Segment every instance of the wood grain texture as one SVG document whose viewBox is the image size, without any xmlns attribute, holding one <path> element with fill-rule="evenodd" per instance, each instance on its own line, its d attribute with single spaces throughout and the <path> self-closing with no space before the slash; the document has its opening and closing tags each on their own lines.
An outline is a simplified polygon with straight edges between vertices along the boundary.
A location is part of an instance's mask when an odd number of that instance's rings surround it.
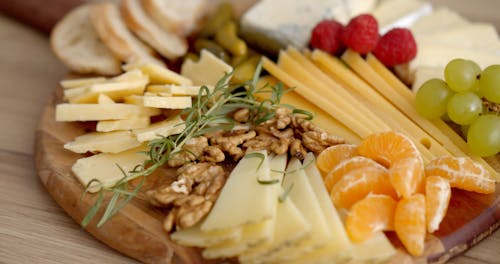
<svg viewBox="0 0 500 264">
<path fill-rule="evenodd" d="M 33 155 L 34 131 L 39 119 L 41 110 L 53 92 L 54 88 L 65 73 L 65 69 L 51 54 L 46 36 L 40 34 L 0 15 L 0 102 L 0 185 L 1 189 L 0 196 L 0 263 L 80 263 L 84 264 L 97 263 L 138 263 L 95 239 L 70 218 L 51 197 L 41 183 L 35 172 Z M 477 245 L 451 260 L 447 263 L 462 264 L 473 264 L 500 263 L 500 229 L 486 238 Z M 500 2 L 495 0 L 468 1 L 464 0 L 445 1 L 437 0 L 435 2 L 463 3 L 462 9 L 471 12 L 478 10 L 491 10 L 487 15 L 479 18 L 495 22 L 500 26 L 500 19 L 495 11 L 499 9 Z M 476 4 L 488 2 L 488 6 Z"/>
</svg>

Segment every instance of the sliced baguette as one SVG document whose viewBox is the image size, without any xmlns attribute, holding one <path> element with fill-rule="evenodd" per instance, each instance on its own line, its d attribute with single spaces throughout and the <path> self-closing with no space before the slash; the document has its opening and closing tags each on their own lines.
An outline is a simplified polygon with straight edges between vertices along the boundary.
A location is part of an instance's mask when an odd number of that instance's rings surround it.
<svg viewBox="0 0 500 264">
<path fill-rule="evenodd" d="M 99 38 L 90 20 L 90 5 L 83 5 L 74 9 L 70 12 L 56 25 L 51 34 L 51 45 L 54 52 L 59 59 L 72 71 L 83 74 L 90 74 L 92 73 L 106 75 L 115 75 L 121 73 L 121 63 Z"/>
<path fill-rule="evenodd" d="M 99 36 L 112 52 L 122 61 L 128 63 L 154 63 L 164 65 L 161 61 L 154 56 L 155 52 L 148 46 L 139 40 L 128 30 L 122 17 L 116 5 L 112 3 L 99 3 L 91 6 L 91 19 L 96 29 Z"/>
<path fill-rule="evenodd" d="M 175 32 L 184 36 L 188 35 L 195 30 L 207 7 L 208 1 L 206 0 L 141 0 L 145 9 L 153 19 L 157 23 L 164 29 L 171 32 Z"/>
<path fill-rule="evenodd" d="M 147 15 L 142 6 L 140 0 L 122 0 L 120 6 L 122 15 L 128 27 L 142 40 L 152 46 L 155 50 L 168 59 L 175 59 L 186 54 L 188 46 L 186 40 L 182 38 L 174 33 L 164 30 L 159 26 Z"/>
</svg>

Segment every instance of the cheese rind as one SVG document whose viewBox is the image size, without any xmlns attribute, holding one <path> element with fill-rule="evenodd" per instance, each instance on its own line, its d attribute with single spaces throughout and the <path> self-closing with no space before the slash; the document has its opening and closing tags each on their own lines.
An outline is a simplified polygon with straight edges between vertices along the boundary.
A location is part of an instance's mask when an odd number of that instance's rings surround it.
<svg viewBox="0 0 500 264">
<path fill-rule="evenodd" d="M 137 138 L 138 141 L 141 142 L 150 141 L 157 138 L 170 136 L 171 135 L 178 134 L 185 130 L 185 126 L 184 122 L 179 115 L 170 118 L 150 125 L 150 126 L 145 128 L 133 130 L 133 132 Z"/>
<path fill-rule="evenodd" d="M 143 163 L 148 157 L 141 151 L 145 151 L 145 147 L 142 146 L 137 148 L 118 153 L 103 153 L 84 158 L 78 159 L 71 168 L 76 177 L 83 186 L 87 186 L 94 178 L 101 183 L 103 187 L 111 187 L 124 176 L 122 170 L 126 172 L 131 170 L 138 165 Z M 90 188 L 88 190 L 91 192 L 95 192 L 99 190 L 100 186 L 97 182 L 91 184 Z"/>
<path fill-rule="evenodd" d="M 55 117 L 56 121 L 92 121 L 107 120 L 128 119 L 137 116 L 151 116 L 158 115 L 162 112 L 160 109 L 144 107 L 135 105 L 118 103 L 116 104 L 70 104 L 64 103 L 56 105 L 56 110 Z"/>
<path fill-rule="evenodd" d="M 133 133 L 129 131 L 116 131 L 114 132 L 97 132 L 89 133 L 76 137 L 74 141 L 69 142 L 64 145 L 64 148 L 72 151 L 76 153 L 96 152 L 111 153 L 118 153 L 130 149 L 137 147 L 142 144 L 138 141 Z"/>
</svg>

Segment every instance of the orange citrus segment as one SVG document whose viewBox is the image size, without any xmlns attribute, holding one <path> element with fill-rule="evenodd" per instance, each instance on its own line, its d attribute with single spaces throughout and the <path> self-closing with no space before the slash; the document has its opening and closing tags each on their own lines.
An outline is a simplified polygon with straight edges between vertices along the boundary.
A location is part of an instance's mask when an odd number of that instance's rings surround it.
<svg viewBox="0 0 500 264">
<path fill-rule="evenodd" d="M 325 184 L 328 191 L 330 191 L 335 184 L 347 173 L 355 169 L 367 167 L 380 167 L 381 169 L 385 169 L 381 165 L 371 159 L 365 157 L 359 156 L 354 156 L 356 157 L 349 158 L 342 161 L 330 171 L 324 179 Z"/>
<path fill-rule="evenodd" d="M 427 229 L 429 233 L 432 233 L 440 228 L 438 227 L 445 216 L 451 196 L 451 188 L 448 180 L 438 176 L 430 176 L 426 178 L 425 184 L 426 206 L 426 219 Z"/>
<path fill-rule="evenodd" d="M 391 197 L 386 195 L 370 194 L 363 199 L 354 204 L 349 212 L 345 223 L 347 232 L 352 241 L 356 243 L 362 242 L 372 237 L 376 233 L 380 231 L 393 230 L 394 228 L 394 214 L 397 202 Z"/>
<path fill-rule="evenodd" d="M 409 253 L 415 256 L 419 256 L 422 255 L 424 248 L 424 244 L 426 233 L 426 219 L 425 215 L 426 211 L 425 196 L 422 194 L 414 194 L 413 196 L 406 198 L 402 198 L 397 204 L 394 217 L 394 227 L 397 235 Z"/>
<path fill-rule="evenodd" d="M 464 190 L 487 194 L 495 192 L 495 181 L 493 177 L 484 167 L 467 157 L 451 157 L 447 156 L 434 159 L 426 166 L 425 170 L 426 176 L 440 176 L 449 180 L 450 186 Z"/>
<path fill-rule="evenodd" d="M 324 178 L 328 173 L 329 171 L 342 161 L 357 155 L 356 146 L 349 144 L 340 144 L 329 147 L 321 152 L 318 156 L 316 162 L 317 166 Z"/>
<path fill-rule="evenodd" d="M 422 190 L 424 175 L 423 177 L 424 167 L 422 158 L 418 150 L 413 142 L 403 134 L 394 131 L 390 131 L 371 135 L 361 142 L 358 148 L 358 153 L 363 156 L 373 159 L 388 168 L 391 181 L 399 196 L 408 197 L 415 193 Z"/>
<path fill-rule="evenodd" d="M 355 203 L 363 198 L 370 193 L 381 194 L 386 194 L 396 198 L 396 194 L 392 186 L 389 181 L 386 169 L 382 167 L 364 167 L 366 168 L 355 169 L 344 175 L 331 189 L 330 196 L 334 205 L 340 208 L 350 208 Z"/>
</svg>

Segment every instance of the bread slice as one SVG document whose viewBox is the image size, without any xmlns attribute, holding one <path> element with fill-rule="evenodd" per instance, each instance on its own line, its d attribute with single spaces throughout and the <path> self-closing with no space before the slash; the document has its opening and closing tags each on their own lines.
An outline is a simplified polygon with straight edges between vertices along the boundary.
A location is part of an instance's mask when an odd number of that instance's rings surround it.
<svg viewBox="0 0 500 264">
<path fill-rule="evenodd" d="M 51 45 L 54 52 L 59 59 L 73 72 L 84 74 L 90 74 L 92 73 L 106 75 L 115 75 L 121 72 L 121 63 L 99 38 L 90 20 L 90 5 L 83 5 L 74 9 L 65 16 L 54 28 L 51 34 Z"/>
<path fill-rule="evenodd" d="M 154 63 L 164 65 L 161 61 L 154 56 L 155 52 L 148 46 L 136 38 L 128 29 L 116 5 L 112 3 L 99 3 L 91 6 L 91 11 L 90 15 L 93 24 L 96 29 L 98 34 L 103 41 L 115 55 L 121 60 L 128 63 L 136 62 L 147 63 Z"/>
<path fill-rule="evenodd" d="M 200 20 L 205 13 L 208 2 L 207 0 L 142 0 L 145 9 L 155 21 L 157 23 L 164 29 L 171 32 L 175 32 L 184 36 L 188 35 L 196 29 Z"/>
<path fill-rule="evenodd" d="M 186 40 L 172 32 L 165 31 L 159 26 L 148 16 L 144 10 L 140 0 L 121 0 L 121 13 L 128 27 L 142 40 L 152 46 L 155 50 L 168 59 L 175 59 L 186 54 L 188 48 Z"/>
</svg>

